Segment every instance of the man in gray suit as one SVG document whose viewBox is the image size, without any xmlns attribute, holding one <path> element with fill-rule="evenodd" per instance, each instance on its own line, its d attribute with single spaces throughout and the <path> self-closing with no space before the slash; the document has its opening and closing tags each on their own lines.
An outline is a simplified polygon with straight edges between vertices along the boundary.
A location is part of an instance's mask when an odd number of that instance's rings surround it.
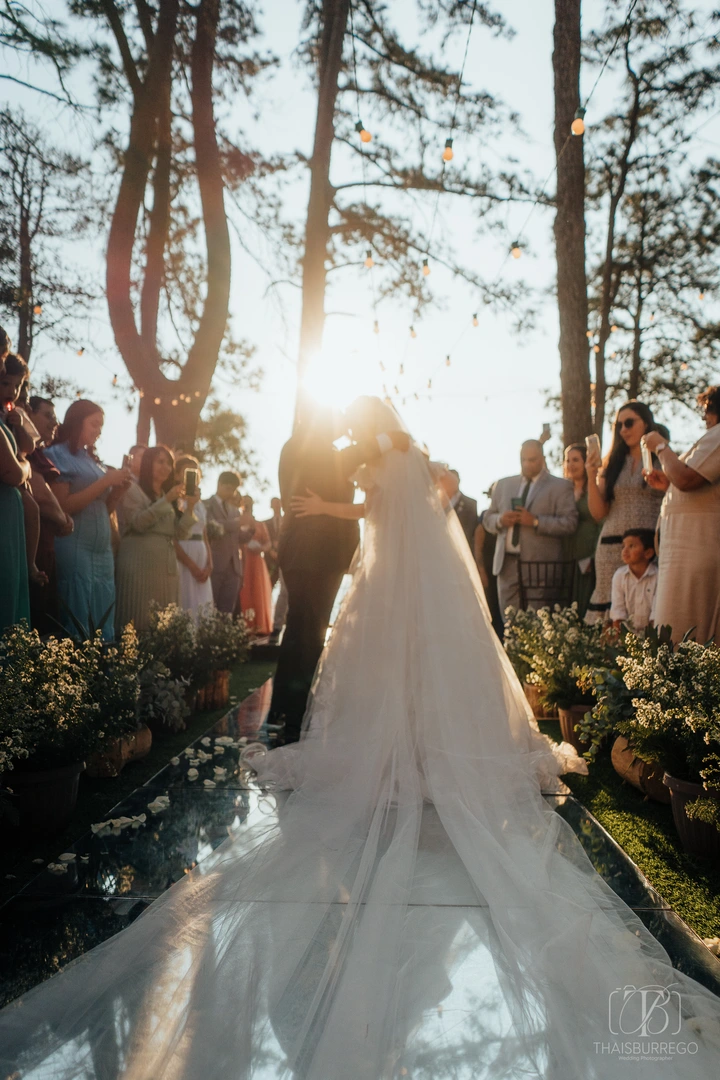
<svg viewBox="0 0 720 1080">
<path fill-rule="evenodd" d="M 219 611 L 235 614 L 238 608 L 243 569 L 240 546 L 250 541 L 256 529 L 251 524 L 252 518 L 239 508 L 240 500 L 238 490 L 241 479 L 235 472 L 222 472 L 218 480 L 217 493 L 204 502 L 208 520 L 222 525 L 222 533 L 218 538 L 210 540 L 213 559 L 213 569 L 211 580 L 214 602 Z"/>
<path fill-rule="evenodd" d="M 508 606 L 519 607 L 519 562 L 562 561 L 562 538 L 575 532 L 578 521 L 572 482 L 549 474 L 546 466 L 542 443 L 537 440 L 527 440 L 521 447 L 521 474 L 499 480 L 493 487 L 490 507 L 483 517 L 485 530 L 498 535 L 493 566 L 497 580 L 500 608 L 503 614 Z M 529 606 L 544 606 L 540 600 Z"/>
</svg>

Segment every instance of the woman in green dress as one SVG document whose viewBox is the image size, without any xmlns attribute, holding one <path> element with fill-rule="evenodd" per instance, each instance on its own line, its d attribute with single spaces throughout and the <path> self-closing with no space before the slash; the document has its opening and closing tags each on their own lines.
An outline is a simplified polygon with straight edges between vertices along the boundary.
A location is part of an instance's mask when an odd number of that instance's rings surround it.
<svg viewBox="0 0 720 1080">
<path fill-rule="evenodd" d="M 19 488 L 29 478 L 29 464 L 17 457 L 17 446 L 13 433 L 5 422 L 4 412 L 0 409 L 0 562 L 3 568 L 3 586 L 0 590 L 0 632 L 23 619 L 30 621 L 28 574 L 23 506 Z M 0 369 L 4 369 L 0 359 Z"/>
<path fill-rule="evenodd" d="M 573 561 L 575 565 L 571 600 L 577 603 L 580 617 L 585 615 L 595 585 L 594 558 L 597 543 L 602 526 L 593 519 L 588 507 L 587 476 L 585 468 L 586 446 L 580 443 L 568 445 L 564 453 L 564 476 L 573 483 L 576 505 L 579 517 L 577 530 L 574 534 L 564 538 L 563 556 L 565 560 Z"/>
<path fill-rule="evenodd" d="M 174 543 L 188 538 L 198 523 L 192 511 L 200 496 L 184 497 L 184 513 L 176 509 L 177 500 L 184 496 L 183 485 L 174 483 L 174 460 L 171 451 L 162 445 L 145 451 L 141 465 L 139 482 L 131 485 L 119 503 L 117 513 L 121 539 L 116 564 L 116 581 L 117 603 L 116 630 L 118 637 L 126 624 L 132 621 L 139 632 L 148 626 L 151 601 L 163 608 L 172 603 L 179 604 L 179 584 L 178 565 Z"/>
</svg>

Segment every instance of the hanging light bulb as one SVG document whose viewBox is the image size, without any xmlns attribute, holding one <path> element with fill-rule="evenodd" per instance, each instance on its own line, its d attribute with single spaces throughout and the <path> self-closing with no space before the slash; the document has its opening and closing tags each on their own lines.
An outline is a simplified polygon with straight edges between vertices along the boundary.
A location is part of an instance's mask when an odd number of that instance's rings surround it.
<svg viewBox="0 0 720 1080">
<path fill-rule="evenodd" d="M 600 346 L 601 345 L 597 344 L 593 346 L 593 351 L 596 355 L 600 353 Z"/>
<path fill-rule="evenodd" d="M 374 261 L 372 257 L 372 251 L 368 248 L 366 252 L 366 258 L 364 264 L 367 269 L 371 269 L 374 265 Z"/>
<path fill-rule="evenodd" d="M 194 392 L 194 396 L 197 398 L 201 397 L 199 389 Z"/>
<path fill-rule="evenodd" d="M 82 395 L 82 391 L 78 390 L 76 392 L 76 397 L 77 399 L 81 399 Z"/>
<path fill-rule="evenodd" d="M 611 333 L 617 332 L 618 328 L 619 327 L 615 324 L 614 323 L 611 327 Z"/>
<path fill-rule="evenodd" d="M 410 337 L 414 340 L 417 336 L 417 334 L 413 325 L 411 325 L 409 329 Z"/>
<path fill-rule="evenodd" d="M 159 405 L 161 404 L 161 400 L 159 397 L 155 397 L 157 398 L 154 398 L 154 403 L 155 405 Z"/>
<path fill-rule="evenodd" d="M 406 404 L 406 399 L 404 396 L 401 400 L 402 405 L 405 406 Z"/>
<path fill-rule="evenodd" d="M 370 132 L 365 128 L 361 120 L 358 120 L 355 126 L 355 129 L 359 134 L 362 143 L 368 144 L 372 140 L 372 136 Z"/>
<path fill-rule="evenodd" d="M 178 399 L 172 399 L 171 404 L 172 406 L 176 406 L 179 404 Z"/>
<path fill-rule="evenodd" d="M 416 391 L 413 396 L 415 400 L 418 401 L 419 399 L 419 395 Z"/>
<path fill-rule="evenodd" d="M 698 295 L 699 300 L 702 301 L 705 299 L 705 292 L 701 291 Z"/>
<path fill-rule="evenodd" d="M 472 317 L 472 324 L 475 328 L 479 325 L 479 321 L 477 313 L 474 313 Z"/>
<path fill-rule="evenodd" d="M 611 359 L 615 359 L 617 356 L 617 352 L 615 351 L 611 353 L 610 356 Z"/>
<path fill-rule="evenodd" d="M 593 331 L 591 330 L 587 330 L 586 332 L 586 336 L 589 340 L 590 339 L 593 337 Z"/>
<path fill-rule="evenodd" d="M 140 389 L 138 392 L 139 399 L 140 398 L 144 398 L 144 390 Z"/>
<path fill-rule="evenodd" d="M 399 374 L 401 377 L 404 373 L 404 365 L 402 362 L 399 367 Z"/>
<path fill-rule="evenodd" d="M 78 356 L 82 356 L 83 355 L 85 350 L 84 347 L 80 347 L 79 349 L 78 347 L 77 354 Z"/>
<path fill-rule="evenodd" d="M 447 355 L 445 361 L 445 366 L 450 368 L 451 364 L 451 359 L 450 355 Z"/>
<path fill-rule="evenodd" d="M 391 406 L 392 404 L 392 400 L 391 398 L 388 394 L 384 399 L 384 403 Z"/>
<path fill-rule="evenodd" d="M 655 312 L 653 312 L 650 314 L 649 321 L 652 322 L 653 322 L 655 318 Z"/>
<path fill-rule="evenodd" d="M 683 370 L 683 371 L 688 369 L 688 365 L 687 362 L 682 362 L 680 366 L 681 370 Z"/>
<path fill-rule="evenodd" d="M 43 308 L 42 309 L 42 304 L 38 303 L 36 303 L 33 308 L 33 313 L 38 316 L 42 314 Z"/>
<path fill-rule="evenodd" d="M 582 136 L 585 131 L 585 127 L 584 118 L 586 114 L 586 110 L 581 107 L 576 110 L 574 118 L 571 125 L 571 133 L 576 136 Z"/>
<path fill-rule="evenodd" d="M 515 259 L 519 259 L 522 253 L 521 246 L 520 242 L 517 240 L 512 243 L 510 252 L 511 256 Z"/>
<path fill-rule="evenodd" d="M 432 381 L 431 377 L 428 381 L 427 386 L 428 390 L 432 389 Z"/>
<path fill-rule="evenodd" d="M 431 272 L 429 264 L 428 258 L 424 258 L 422 266 L 422 272 L 424 276 L 428 276 Z"/>
<path fill-rule="evenodd" d="M 379 364 L 379 365 L 381 372 L 385 372 L 386 368 L 384 362 L 380 359 Z"/>
<path fill-rule="evenodd" d="M 380 330 L 379 325 L 379 321 L 375 319 L 373 326 L 373 331 L 375 334 L 379 334 Z"/>
<path fill-rule="evenodd" d="M 395 384 L 393 388 L 393 392 L 395 395 L 399 395 L 399 389 L 397 385 Z"/>
<path fill-rule="evenodd" d="M 453 150 L 453 138 L 447 138 L 445 142 L 445 147 L 442 156 L 443 161 L 447 163 L 452 160 L 454 155 Z"/>
<path fill-rule="evenodd" d="M 382 387 L 383 395 L 385 395 L 387 398 L 387 393 L 388 393 L 386 384 L 383 383 Z"/>
<path fill-rule="evenodd" d="M 118 384 L 118 376 L 114 375 L 112 380 L 112 384 L 115 388 Z"/>
</svg>

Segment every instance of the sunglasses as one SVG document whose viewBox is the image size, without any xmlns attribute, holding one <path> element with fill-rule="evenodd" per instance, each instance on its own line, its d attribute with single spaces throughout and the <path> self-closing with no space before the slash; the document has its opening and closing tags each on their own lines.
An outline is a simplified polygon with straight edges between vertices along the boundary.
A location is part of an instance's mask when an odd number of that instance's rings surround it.
<svg viewBox="0 0 720 1080">
<path fill-rule="evenodd" d="M 637 416 L 632 418 L 628 418 L 617 422 L 617 426 L 619 430 L 632 428 L 638 420 Z"/>
</svg>

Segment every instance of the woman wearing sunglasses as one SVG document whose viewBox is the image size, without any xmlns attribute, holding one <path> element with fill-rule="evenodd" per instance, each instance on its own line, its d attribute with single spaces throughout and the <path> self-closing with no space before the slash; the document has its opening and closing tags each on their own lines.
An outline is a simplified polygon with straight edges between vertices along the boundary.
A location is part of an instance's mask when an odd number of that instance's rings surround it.
<svg viewBox="0 0 720 1080">
<path fill-rule="evenodd" d="M 626 403 L 618 411 L 614 425 L 613 443 L 609 454 L 602 462 L 596 453 L 588 452 L 586 464 L 588 479 L 588 503 L 590 512 L 595 521 L 603 523 L 595 555 L 596 585 L 586 613 L 586 622 L 606 621 L 610 615 L 612 576 L 621 565 L 622 535 L 629 529 L 655 529 L 662 501 L 663 493 L 648 486 L 643 476 L 641 441 L 644 433 L 657 430 L 651 409 L 644 403 L 634 400 Z"/>
</svg>

